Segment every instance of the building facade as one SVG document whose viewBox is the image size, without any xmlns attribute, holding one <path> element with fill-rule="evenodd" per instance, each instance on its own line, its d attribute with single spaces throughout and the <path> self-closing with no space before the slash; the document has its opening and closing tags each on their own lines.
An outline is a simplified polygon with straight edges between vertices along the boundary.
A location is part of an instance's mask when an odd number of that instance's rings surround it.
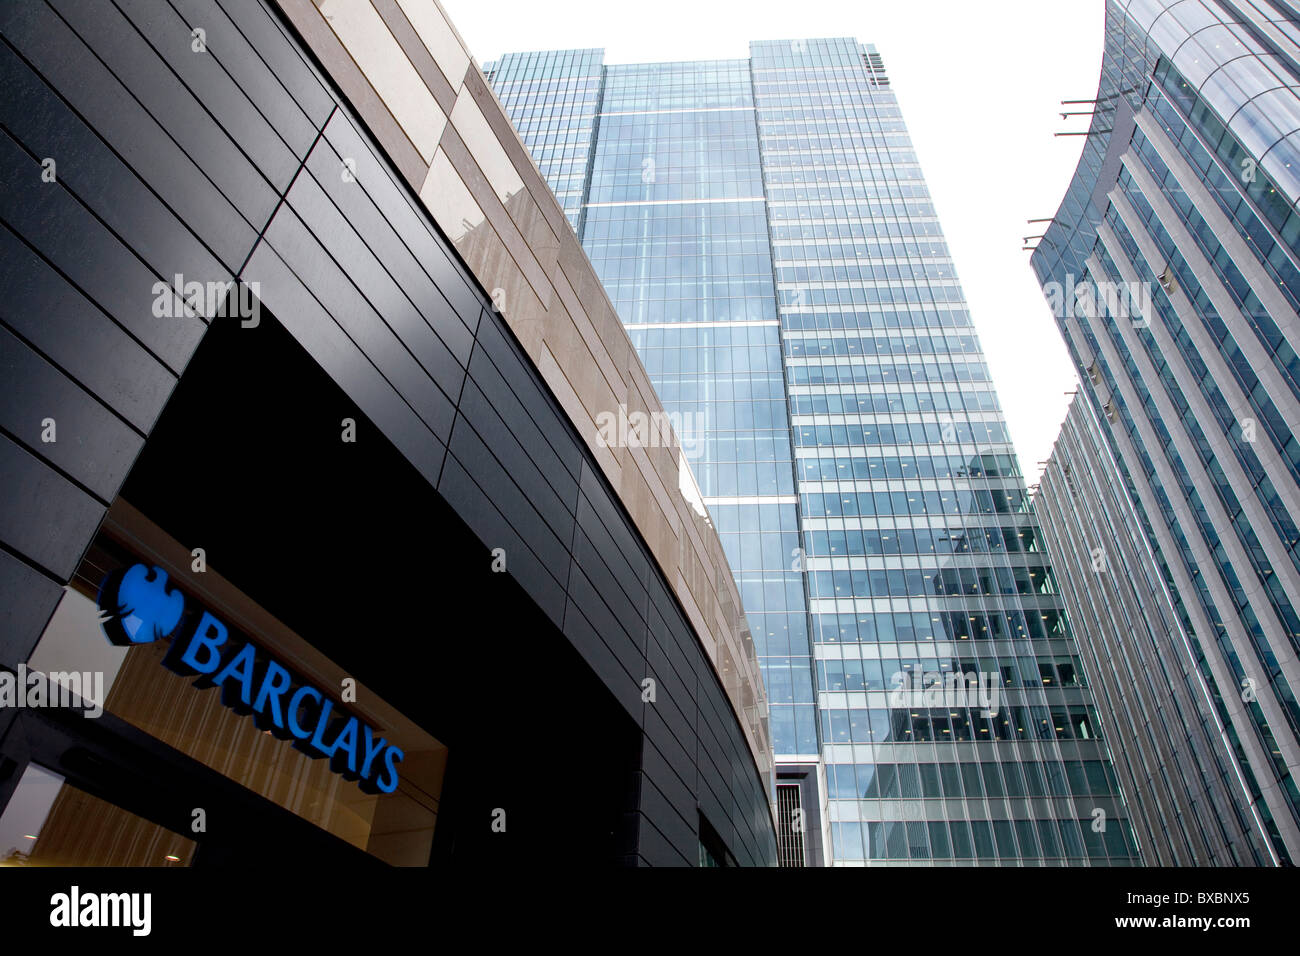
<svg viewBox="0 0 1300 956">
<path fill-rule="evenodd" d="M 1032 260 L 1083 384 L 1048 470 L 1037 506 L 1072 617 L 1098 620 L 1085 638 L 1085 661 L 1099 686 L 1104 725 L 1120 728 L 1117 761 L 1144 847 L 1160 862 L 1212 864 L 1292 864 L 1300 847 L 1300 797 L 1295 778 L 1300 752 L 1300 706 L 1296 703 L 1300 640 L 1300 444 L 1294 430 L 1300 419 L 1300 210 L 1300 29 L 1295 5 L 1283 0 L 1113 0 L 1106 5 L 1106 48 L 1096 107 L 1078 171 Z"/>
<path fill-rule="evenodd" d="M 1224 721 L 1182 630 L 1164 576 L 1144 534 L 1141 520 L 1121 481 L 1101 422 L 1089 401 L 1079 396 L 1072 404 L 1034 498 L 1034 506 L 1065 606 L 1072 618 L 1089 621 L 1078 642 L 1085 667 L 1094 677 L 1094 692 L 1105 721 L 1116 728 L 1122 742 L 1112 748 L 1116 770 L 1127 798 L 1138 840 L 1152 865 L 1178 866 L 1259 864 L 1268 860 L 1263 821 L 1245 799 L 1245 780 L 1232 758 L 1232 727 Z"/>
<path fill-rule="evenodd" d="M 198 0 L 152 5 L 43 0 L 0 7 L 0 221 L 0 366 L 6 372 L 0 434 L 0 852 L 6 865 L 206 865 L 266 860 L 318 865 L 773 865 L 777 860 L 766 705 L 756 657 L 731 571 L 675 436 L 652 447 L 604 442 L 604 415 L 660 420 L 665 412 L 564 214 L 435 2 Z"/>
<path fill-rule="evenodd" d="M 752 42 L 748 59 L 604 66 L 599 49 L 510 54 L 484 67 L 494 90 L 556 190 L 682 438 L 738 582 L 767 687 L 777 772 L 778 839 L 783 864 L 1008 865 L 1130 865 L 1140 861 L 1105 746 L 1111 728 L 1098 717 L 960 286 L 880 55 L 850 39 Z"/>
</svg>

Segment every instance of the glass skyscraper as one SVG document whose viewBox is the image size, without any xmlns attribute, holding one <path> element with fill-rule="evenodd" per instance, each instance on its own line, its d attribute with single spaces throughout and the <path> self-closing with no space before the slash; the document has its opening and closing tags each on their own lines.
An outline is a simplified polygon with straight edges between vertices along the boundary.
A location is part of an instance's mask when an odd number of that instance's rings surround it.
<svg viewBox="0 0 1300 956">
<path fill-rule="evenodd" d="M 779 773 L 776 797 L 783 863 L 1130 865 L 1140 862 L 1093 701 L 955 271 L 887 74 L 875 49 L 847 39 L 752 42 L 749 59 L 605 66 L 599 49 L 511 54 L 485 66 L 489 80 L 562 202 L 676 425 L 737 579 L 767 686 Z"/>
<path fill-rule="evenodd" d="M 1169 862 L 1294 863 L 1300 850 L 1300 703 L 1300 529 L 1300 357 L 1300 21 L 1295 4 L 1279 0 L 1110 0 L 1106 7 L 1106 48 L 1095 113 L 1077 173 L 1032 262 L 1082 379 L 1082 391 L 1044 482 L 1040 509 L 1075 617 L 1091 607 L 1106 626 L 1085 637 L 1087 659 L 1097 661 L 1104 725 L 1123 727 L 1120 775 L 1142 834 L 1167 845 Z M 1138 537 L 1120 546 L 1098 530 L 1126 521 Z M 1154 651 L 1162 669 L 1129 666 Z M 1071 463 L 1080 487 L 1102 492 L 1073 496 Z M 1107 564 L 1131 574 L 1102 573 Z M 1136 608 L 1138 627 L 1124 620 Z"/>
</svg>

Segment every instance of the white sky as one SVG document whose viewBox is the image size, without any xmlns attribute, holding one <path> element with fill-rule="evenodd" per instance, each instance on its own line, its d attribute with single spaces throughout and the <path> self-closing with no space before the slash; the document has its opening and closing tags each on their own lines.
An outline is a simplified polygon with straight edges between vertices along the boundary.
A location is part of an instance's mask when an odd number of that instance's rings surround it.
<svg viewBox="0 0 1300 956">
<path fill-rule="evenodd" d="M 899 99 L 973 315 L 1027 480 L 1036 481 L 1055 439 L 1077 379 L 1022 246 L 1022 238 L 1043 232 L 1025 220 L 1054 216 L 1078 160 L 1084 137 L 1053 137 L 1056 131 L 1086 129 L 1088 117 L 1061 118 L 1060 100 L 1095 97 L 1101 60 L 1105 0 L 712 0 L 440 0 L 480 64 L 508 52 L 604 46 L 606 64 L 747 57 L 749 40 L 849 36 L 877 47 Z"/>
</svg>

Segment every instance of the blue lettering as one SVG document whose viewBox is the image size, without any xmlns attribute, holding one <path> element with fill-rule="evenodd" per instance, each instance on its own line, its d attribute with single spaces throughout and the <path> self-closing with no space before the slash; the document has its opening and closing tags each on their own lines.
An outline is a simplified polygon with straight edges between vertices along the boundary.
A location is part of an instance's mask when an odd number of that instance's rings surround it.
<svg viewBox="0 0 1300 956">
<path fill-rule="evenodd" d="M 301 741 L 306 741 L 313 733 L 300 724 L 298 718 L 304 697 L 310 697 L 319 703 L 322 699 L 321 693 L 313 688 L 305 686 L 299 688 L 292 696 L 287 710 L 289 730 L 294 737 Z"/>
<path fill-rule="evenodd" d="M 253 706 L 255 723 L 261 730 L 285 731 L 285 723 L 282 709 L 281 698 L 292 686 L 292 677 L 286 669 L 274 661 L 268 661 L 259 691 Z M 269 718 L 266 713 L 268 705 L 270 709 Z"/>
<path fill-rule="evenodd" d="M 221 662 L 221 655 L 218 649 L 227 642 L 228 635 L 226 627 L 208 612 L 204 611 L 193 631 L 179 660 L 191 673 L 210 674 L 217 670 Z M 198 656 L 200 652 L 205 652 L 205 657 L 201 662 Z"/>
<path fill-rule="evenodd" d="M 350 717 L 343 725 L 332 746 L 331 763 L 331 769 L 335 772 L 355 779 L 357 767 L 358 723 L 357 717 Z"/>
<path fill-rule="evenodd" d="M 106 614 L 103 627 L 111 642 L 136 645 L 176 635 L 162 660 L 165 667 L 182 676 L 197 676 L 196 687 L 220 687 L 222 704 L 243 715 L 251 714 L 255 725 L 283 740 L 293 740 L 293 746 L 314 758 L 328 757 L 332 771 L 358 783 L 364 793 L 393 793 L 400 782 L 396 765 L 405 758 L 402 750 L 390 744 L 359 717 L 334 712 L 334 702 L 312 686 L 296 686 L 292 672 L 265 654 L 260 657 L 256 645 L 238 635 L 233 641 L 225 624 L 205 609 L 185 617 L 185 600 L 178 590 L 167 591 L 167 574 L 160 568 L 137 565 L 124 572 L 111 573 L 100 588 L 99 605 Z M 383 770 L 376 768 L 382 754 Z M 306 707 L 311 700 L 317 709 Z"/>
<path fill-rule="evenodd" d="M 256 658 L 254 645 L 247 643 L 233 655 L 221 670 L 212 680 L 213 686 L 221 686 L 222 703 L 240 713 L 247 713 L 251 707 Z M 238 679 L 237 688 L 228 685 L 222 686 L 232 676 Z"/>
<path fill-rule="evenodd" d="M 397 789 L 398 777 L 395 764 L 403 759 L 404 755 L 403 751 L 394 746 L 390 746 L 386 752 L 384 761 L 387 778 L 381 778 L 377 783 L 379 790 L 385 793 L 391 793 Z"/>
<path fill-rule="evenodd" d="M 371 726 L 363 724 L 363 759 L 360 776 L 368 781 L 372 775 L 374 759 L 384 750 L 386 742 L 385 738 L 380 737 L 376 742 Z"/>
<path fill-rule="evenodd" d="M 330 715 L 333 709 L 333 702 L 325 698 L 322 703 L 321 712 L 314 732 L 311 738 L 310 747 L 317 753 L 312 756 L 323 756 L 328 757 L 332 755 L 333 748 L 326 748 L 322 736 L 328 726 Z"/>
</svg>

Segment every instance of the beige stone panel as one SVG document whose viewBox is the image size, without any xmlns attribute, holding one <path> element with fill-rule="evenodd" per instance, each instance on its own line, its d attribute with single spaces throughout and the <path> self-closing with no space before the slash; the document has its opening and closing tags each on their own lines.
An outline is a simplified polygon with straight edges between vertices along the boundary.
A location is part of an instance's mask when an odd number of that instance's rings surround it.
<svg viewBox="0 0 1300 956">
<path fill-rule="evenodd" d="M 680 463 L 684 454 L 679 436 L 673 429 L 670 439 L 673 444 L 667 447 L 659 446 L 644 449 L 645 455 L 659 481 L 669 494 L 681 495 Z M 630 411 L 634 408 L 646 410 L 648 414 L 665 414 L 655 392 L 643 373 L 640 384 L 630 372 L 627 403 Z"/>
<path fill-rule="evenodd" d="M 744 626 L 743 619 L 738 622 L 732 617 L 728 630 L 728 642 L 733 646 L 736 659 L 746 678 L 756 678 L 760 677 L 755 657 L 751 653 L 753 643 L 747 626 Z M 767 702 L 763 694 L 761 679 L 752 682 L 755 688 L 746 692 L 746 704 L 761 708 L 765 714 Z M 748 679 L 745 683 L 752 683 Z"/>
<path fill-rule="evenodd" d="M 578 290 L 579 280 L 586 274 L 595 272 L 585 252 L 581 247 L 575 235 L 568 233 L 559 233 L 559 243 L 558 262 L 570 286 L 588 308 L 592 308 L 595 300 L 589 297 L 583 297 Z M 601 295 L 603 298 L 604 292 L 602 287 Z"/>
<path fill-rule="evenodd" d="M 727 609 L 732 622 L 732 632 L 738 636 L 737 642 L 743 653 L 743 659 L 752 662 L 748 665 L 752 671 L 758 673 L 757 659 L 751 659 L 750 649 L 755 648 L 752 633 L 744 616 L 737 617 L 734 609 Z"/>
<path fill-rule="evenodd" d="M 618 330 L 624 341 L 629 344 L 621 367 L 630 384 L 645 401 L 660 404 L 660 399 L 639 357 L 620 323 Z"/>
<path fill-rule="evenodd" d="M 741 688 L 742 681 L 735 665 L 733 649 L 724 643 L 718 646 L 717 659 L 717 669 L 727 691 L 738 711 L 744 714 L 745 710 Z"/>
<path fill-rule="evenodd" d="M 701 613 L 694 599 L 694 594 L 688 585 L 680 570 L 675 583 L 675 590 L 692 626 L 700 637 L 710 658 L 719 670 L 719 676 L 722 678 L 721 669 L 718 663 L 719 646 L 707 624 L 707 620 Z"/>
<path fill-rule="evenodd" d="M 725 601 L 715 600 L 711 609 L 714 616 L 712 623 L 713 629 L 723 643 L 727 643 L 737 648 L 743 647 L 743 642 L 739 640 L 734 617 L 727 613 Z"/>
<path fill-rule="evenodd" d="M 565 273 L 575 293 L 582 302 L 589 303 L 588 310 L 594 314 L 602 302 L 609 319 L 621 326 L 622 322 L 617 316 L 595 271 L 587 259 L 585 267 L 577 270 L 576 274 Z"/>
<path fill-rule="evenodd" d="M 551 272 L 552 285 L 559 299 L 571 315 L 578 316 L 578 321 L 590 328 L 594 342 L 598 340 L 611 362 L 611 368 L 606 374 L 627 384 L 628 356 L 636 354 L 620 323 L 617 337 L 602 334 L 591 318 L 591 311 L 600 309 L 601 301 L 581 300 L 576 294 L 561 262 L 557 262 Z"/>
<path fill-rule="evenodd" d="M 318 10 L 383 101 L 426 163 L 432 160 L 448 118 L 379 14 L 368 0 L 317 0 Z"/>
<path fill-rule="evenodd" d="M 708 551 L 703 545 L 697 522 L 688 512 L 682 518 L 682 529 L 679 535 L 688 556 L 682 559 L 684 565 L 699 568 L 702 573 L 696 579 L 706 588 L 712 592 L 716 587 L 726 587 L 728 583 L 711 573 L 715 563 Z"/>
<path fill-rule="evenodd" d="M 680 496 L 675 487 L 669 487 L 664 484 L 650 462 L 645 449 L 635 446 L 629 449 L 631 459 L 635 462 L 642 479 L 653 494 L 660 510 L 666 514 L 678 514 L 680 524 L 682 512 Z M 678 537 L 681 535 L 679 526 Z"/>
<path fill-rule="evenodd" d="M 532 193 L 526 189 L 514 195 L 506 204 L 507 210 L 530 246 L 537 250 L 539 260 L 545 262 L 549 274 L 558 260 L 559 239 L 543 214 L 539 205 Z"/>
<path fill-rule="evenodd" d="M 571 291 L 561 275 L 557 275 L 557 285 L 552 285 L 558 293 L 552 307 L 563 311 L 567 320 L 581 337 L 593 357 L 613 394 L 626 404 L 628 413 L 638 408 L 646 408 L 644 403 L 637 405 L 633 397 L 628 394 L 627 380 L 619 366 L 608 353 L 602 340 L 591 326 L 581 305 L 572 295 Z M 607 410 L 617 414 L 618 408 L 614 407 Z"/>
<path fill-rule="evenodd" d="M 541 345 L 546 325 L 546 311 L 534 294 L 531 287 L 515 264 L 513 259 L 494 234 L 489 232 L 484 241 L 461 252 L 466 262 L 476 274 L 490 275 L 499 284 L 492 289 L 493 299 L 501 305 L 498 310 L 527 353 L 532 356 Z"/>
<path fill-rule="evenodd" d="M 419 73 L 423 81 L 433 94 L 444 112 L 449 114 L 455 105 L 456 93 L 429 51 L 412 26 L 408 18 L 395 0 L 370 0 Z"/>
<path fill-rule="evenodd" d="M 679 535 L 680 546 L 677 550 L 677 566 L 694 592 L 699 590 L 699 576 L 698 572 L 699 562 L 697 558 L 698 550 L 693 539 L 693 529 L 690 525 L 689 515 L 684 517 Z"/>
<path fill-rule="evenodd" d="M 438 224 L 454 244 L 482 227 L 486 221 L 486 216 L 476 202 L 443 150 L 439 148 L 435 153 L 427 175 L 419 193 L 421 199 Z"/>
<path fill-rule="evenodd" d="M 640 379 L 648 386 L 650 381 L 621 321 L 588 263 L 585 273 L 577 272 L 578 281 L 575 285 L 575 275 L 571 271 L 574 263 L 564 263 L 564 242 L 562 238 L 560 266 L 552 274 L 552 282 L 557 294 L 562 296 L 571 311 L 580 310 L 588 328 L 588 334 L 597 340 L 612 362 L 610 375 L 629 380 L 629 369 L 640 369 Z M 647 398 L 645 405 L 646 410 L 660 411 L 659 399 L 653 386 L 640 389 Z"/>
<path fill-rule="evenodd" d="M 592 325 L 623 373 L 635 367 L 641 370 L 643 378 L 648 381 L 640 360 L 621 320 L 606 295 L 602 286 L 599 297 L 582 298 L 583 303 L 588 303 L 587 312 Z M 656 394 L 655 401 L 659 402 L 657 395 L 651 387 L 650 394 Z"/>
<path fill-rule="evenodd" d="M 681 521 L 682 527 L 681 537 L 701 556 L 701 560 L 713 567 L 727 567 L 727 559 L 723 558 L 722 549 L 710 543 L 716 539 L 716 532 L 710 523 L 687 504 L 682 511 Z M 727 575 L 718 575 L 718 580 L 714 581 L 714 587 L 723 588 L 735 588 L 737 584 Z M 737 595 L 736 600 L 741 600 Z"/>
<path fill-rule="evenodd" d="M 705 542 L 716 533 L 683 498 L 680 510 L 682 518 L 682 529 L 681 536 L 685 546 L 689 547 L 693 552 L 701 556 L 708 555 L 711 564 L 717 563 L 708 546 Z"/>
<path fill-rule="evenodd" d="M 686 585 L 692 593 L 697 607 L 707 606 L 714 598 L 711 576 L 707 574 L 698 552 L 688 536 L 681 536 L 682 546 L 679 550 L 679 570 Z"/>
<path fill-rule="evenodd" d="M 479 69 L 475 67 L 466 71 L 464 88 L 472 94 L 494 135 L 513 162 L 517 171 L 548 221 L 553 234 L 573 236 L 573 230 L 527 148 L 519 137 L 502 106 Z"/>
<path fill-rule="evenodd" d="M 536 297 L 531 287 L 520 273 L 516 275 L 512 288 L 502 296 L 503 301 L 508 299 L 509 305 L 508 312 L 503 305 L 502 313 L 527 354 L 531 357 L 537 355 L 544 346 L 546 330 L 551 322 L 551 314 Z"/>
<path fill-rule="evenodd" d="M 535 355 L 545 326 L 546 310 L 512 256 L 501 241 L 479 204 L 466 186 L 447 155 L 439 147 L 420 193 L 421 199 L 452 242 L 470 269 L 483 285 L 531 356 Z"/>
<path fill-rule="evenodd" d="M 675 513 L 664 511 L 646 483 L 635 463 L 625 466 L 618 489 L 621 499 L 639 529 L 668 580 L 675 583 L 677 579 L 679 518 Z"/>
<path fill-rule="evenodd" d="M 507 200 L 505 204 L 506 211 L 513 221 L 546 274 L 549 281 L 554 273 L 558 257 L 558 239 L 546 221 L 531 193 L 526 189 L 522 189 Z"/>
<path fill-rule="evenodd" d="M 509 251 L 519 268 L 531 284 L 535 295 L 548 307 L 554 295 L 545 266 L 537 258 L 538 252 L 530 248 L 491 185 L 454 127 L 448 125 L 440 144 L 471 194 L 486 215 L 490 227 Z"/>
<path fill-rule="evenodd" d="M 545 330 L 545 340 L 553 355 L 564 356 L 564 366 L 569 380 L 593 420 L 603 412 L 618 413 L 618 406 L 626 400 L 625 392 L 616 392 L 600 368 L 578 328 L 571 322 L 548 323 Z"/>
<path fill-rule="evenodd" d="M 744 662 L 745 645 L 743 641 L 737 640 L 735 622 L 727 622 L 720 606 L 714 628 L 723 636 L 722 642 L 732 655 L 732 663 Z M 746 691 L 741 698 L 741 704 L 745 706 L 753 706 L 758 703 L 752 692 Z M 737 673 L 744 677 L 747 670 L 743 663 L 737 666 Z M 743 678 L 740 685 L 743 689 L 746 682 Z"/>
<path fill-rule="evenodd" d="M 473 97 L 468 90 L 462 88 L 458 94 L 455 106 L 451 114 L 451 122 L 496 194 L 503 204 L 511 197 L 524 190 L 524 184 L 513 164 L 486 121 Z"/>
<path fill-rule="evenodd" d="M 315 54 L 353 107 L 365 120 L 374 136 L 412 189 L 418 189 L 427 175 L 429 161 L 423 158 L 385 104 L 311 0 L 276 0 L 281 9 Z"/>
<path fill-rule="evenodd" d="M 398 4 L 443 73 L 453 90 L 460 89 L 471 58 L 464 45 L 439 5 L 432 0 L 397 0 Z"/>
<path fill-rule="evenodd" d="M 679 508 L 686 502 L 681 486 L 681 468 L 686 467 L 684 450 L 681 445 L 679 436 L 674 432 L 671 439 L 674 444 L 670 447 L 659 447 L 647 449 L 647 459 L 670 496 L 675 499 Z M 691 510 L 688 503 L 687 512 Z"/>
<path fill-rule="evenodd" d="M 614 488 L 619 488 L 622 483 L 622 466 L 615 455 L 615 451 L 605 446 L 598 440 L 596 423 L 588 414 L 560 366 L 543 342 L 539 347 L 538 369 L 580 435 L 588 445 L 606 477 Z"/>
</svg>

